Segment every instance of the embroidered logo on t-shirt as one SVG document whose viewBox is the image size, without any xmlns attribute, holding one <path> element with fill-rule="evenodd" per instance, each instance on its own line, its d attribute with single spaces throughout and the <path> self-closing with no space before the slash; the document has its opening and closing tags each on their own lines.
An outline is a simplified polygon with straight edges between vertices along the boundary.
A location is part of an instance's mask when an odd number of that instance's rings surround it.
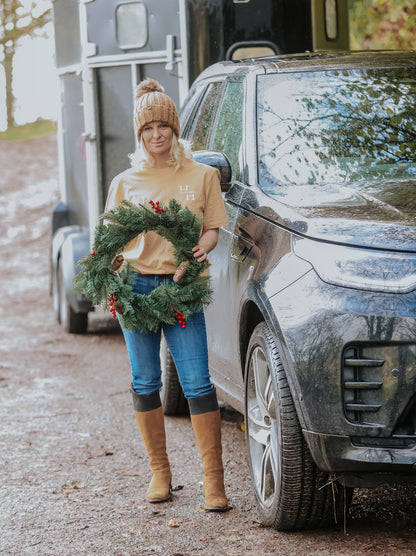
<svg viewBox="0 0 416 556">
<path fill-rule="evenodd" d="M 195 193 L 189 191 L 189 186 L 187 185 L 179 185 L 179 189 L 181 193 L 185 194 L 185 200 L 195 200 Z"/>
</svg>

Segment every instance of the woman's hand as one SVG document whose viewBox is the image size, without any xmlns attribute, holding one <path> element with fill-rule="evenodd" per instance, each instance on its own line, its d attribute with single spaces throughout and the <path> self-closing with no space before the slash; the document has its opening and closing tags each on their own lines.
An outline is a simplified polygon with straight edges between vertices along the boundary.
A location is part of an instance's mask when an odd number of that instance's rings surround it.
<svg viewBox="0 0 416 556">
<path fill-rule="evenodd" d="M 203 229 L 199 242 L 192 250 L 193 251 L 193 255 L 199 263 L 204 261 L 208 258 L 208 254 L 216 245 L 218 240 L 219 228 L 213 229 Z"/>
<path fill-rule="evenodd" d="M 123 255 L 120 254 L 115 257 L 112 262 L 112 267 L 114 271 L 118 273 L 121 269 L 124 259 Z M 113 307 L 118 314 L 122 315 L 123 313 L 123 307 L 122 303 L 118 301 L 114 301 Z"/>
<path fill-rule="evenodd" d="M 120 254 L 115 257 L 112 262 L 112 267 L 115 272 L 118 272 L 120 269 L 124 261 L 124 259 L 123 255 Z"/>
<path fill-rule="evenodd" d="M 205 250 L 202 246 L 198 245 L 197 245 L 193 247 L 192 250 L 194 254 L 193 255 L 197 260 L 198 262 L 202 262 L 207 259 L 207 255 L 208 256 Z"/>
</svg>

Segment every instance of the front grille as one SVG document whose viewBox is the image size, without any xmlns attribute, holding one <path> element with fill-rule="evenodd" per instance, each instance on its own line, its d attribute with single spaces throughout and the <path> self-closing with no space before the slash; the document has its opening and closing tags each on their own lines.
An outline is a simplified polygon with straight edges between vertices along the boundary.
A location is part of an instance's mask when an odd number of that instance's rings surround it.
<svg viewBox="0 0 416 556">
<path fill-rule="evenodd" d="M 382 369 L 385 362 L 384 359 L 367 358 L 363 355 L 361 346 L 350 346 L 344 350 L 343 359 L 342 379 L 344 412 L 349 421 L 356 424 L 367 424 L 378 425 L 377 414 L 381 407 Z"/>
</svg>

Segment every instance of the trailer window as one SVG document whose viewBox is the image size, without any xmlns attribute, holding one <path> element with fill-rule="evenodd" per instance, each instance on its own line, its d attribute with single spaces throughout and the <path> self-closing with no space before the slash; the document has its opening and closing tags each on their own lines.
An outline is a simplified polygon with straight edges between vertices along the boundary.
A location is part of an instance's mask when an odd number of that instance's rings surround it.
<svg viewBox="0 0 416 556">
<path fill-rule="evenodd" d="M 118 5 L 116 9 L 116 15 L 115 19 L 116 25 L 116 37 L 119 47 L 124 50 L 136 48 L 141 48 L 146 45 L 148 38 L 147 14 L 145 5 L 141 2 L 127 2 Z"/>
<path fill-rule="evenodd" d="M 338 35 L 337 12 L 337 0 L 325 0 L 325 25 L 326 35 L 328 40 L 335 40 Z"/>
</svg>

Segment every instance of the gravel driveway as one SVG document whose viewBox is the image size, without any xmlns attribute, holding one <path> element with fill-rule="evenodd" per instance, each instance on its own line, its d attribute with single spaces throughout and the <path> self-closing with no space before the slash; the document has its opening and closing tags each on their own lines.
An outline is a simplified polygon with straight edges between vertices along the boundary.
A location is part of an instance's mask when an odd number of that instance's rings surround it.
<svg viewBox="0 0 416 556">
<path fill-rule="evenodd" d="M 222 424 L 226 487 L 233 509 L 225 514 L 207 513 L 202 508 L 202 469 L 189 418 L 166 417 L 168 444 L 176 488 L 172 503 L 149 505 L 144 496 L 150 473 L 135 421 L 129 392 L 129 367 L 122 337 L 116 323 L 99 311 L 91 316 L 88 333 L 82 336 L 65 334 L 54 320 L 49 292 L 50 209 L 58 201 L 56 137 L 50 136 L 21 143 L 0 143 L 0 241 L 3 264 L 0 281 L 3 292 L 3 313 L 0 323 L 0 502 L 0 553 L 8 555 L 82 555 L 245 556 L 337 554 L 342 555 L 375 554 L 414 555 L 416 551 L 416 486 L 384 486 L 374 490 L 357 489 L 346 523 L 337 529 L 294 533 L 282 533 L 263 527 L 259 521 L 249 477 L 241 415 L 224 406 L 222 410 Z"/>
</svg>

